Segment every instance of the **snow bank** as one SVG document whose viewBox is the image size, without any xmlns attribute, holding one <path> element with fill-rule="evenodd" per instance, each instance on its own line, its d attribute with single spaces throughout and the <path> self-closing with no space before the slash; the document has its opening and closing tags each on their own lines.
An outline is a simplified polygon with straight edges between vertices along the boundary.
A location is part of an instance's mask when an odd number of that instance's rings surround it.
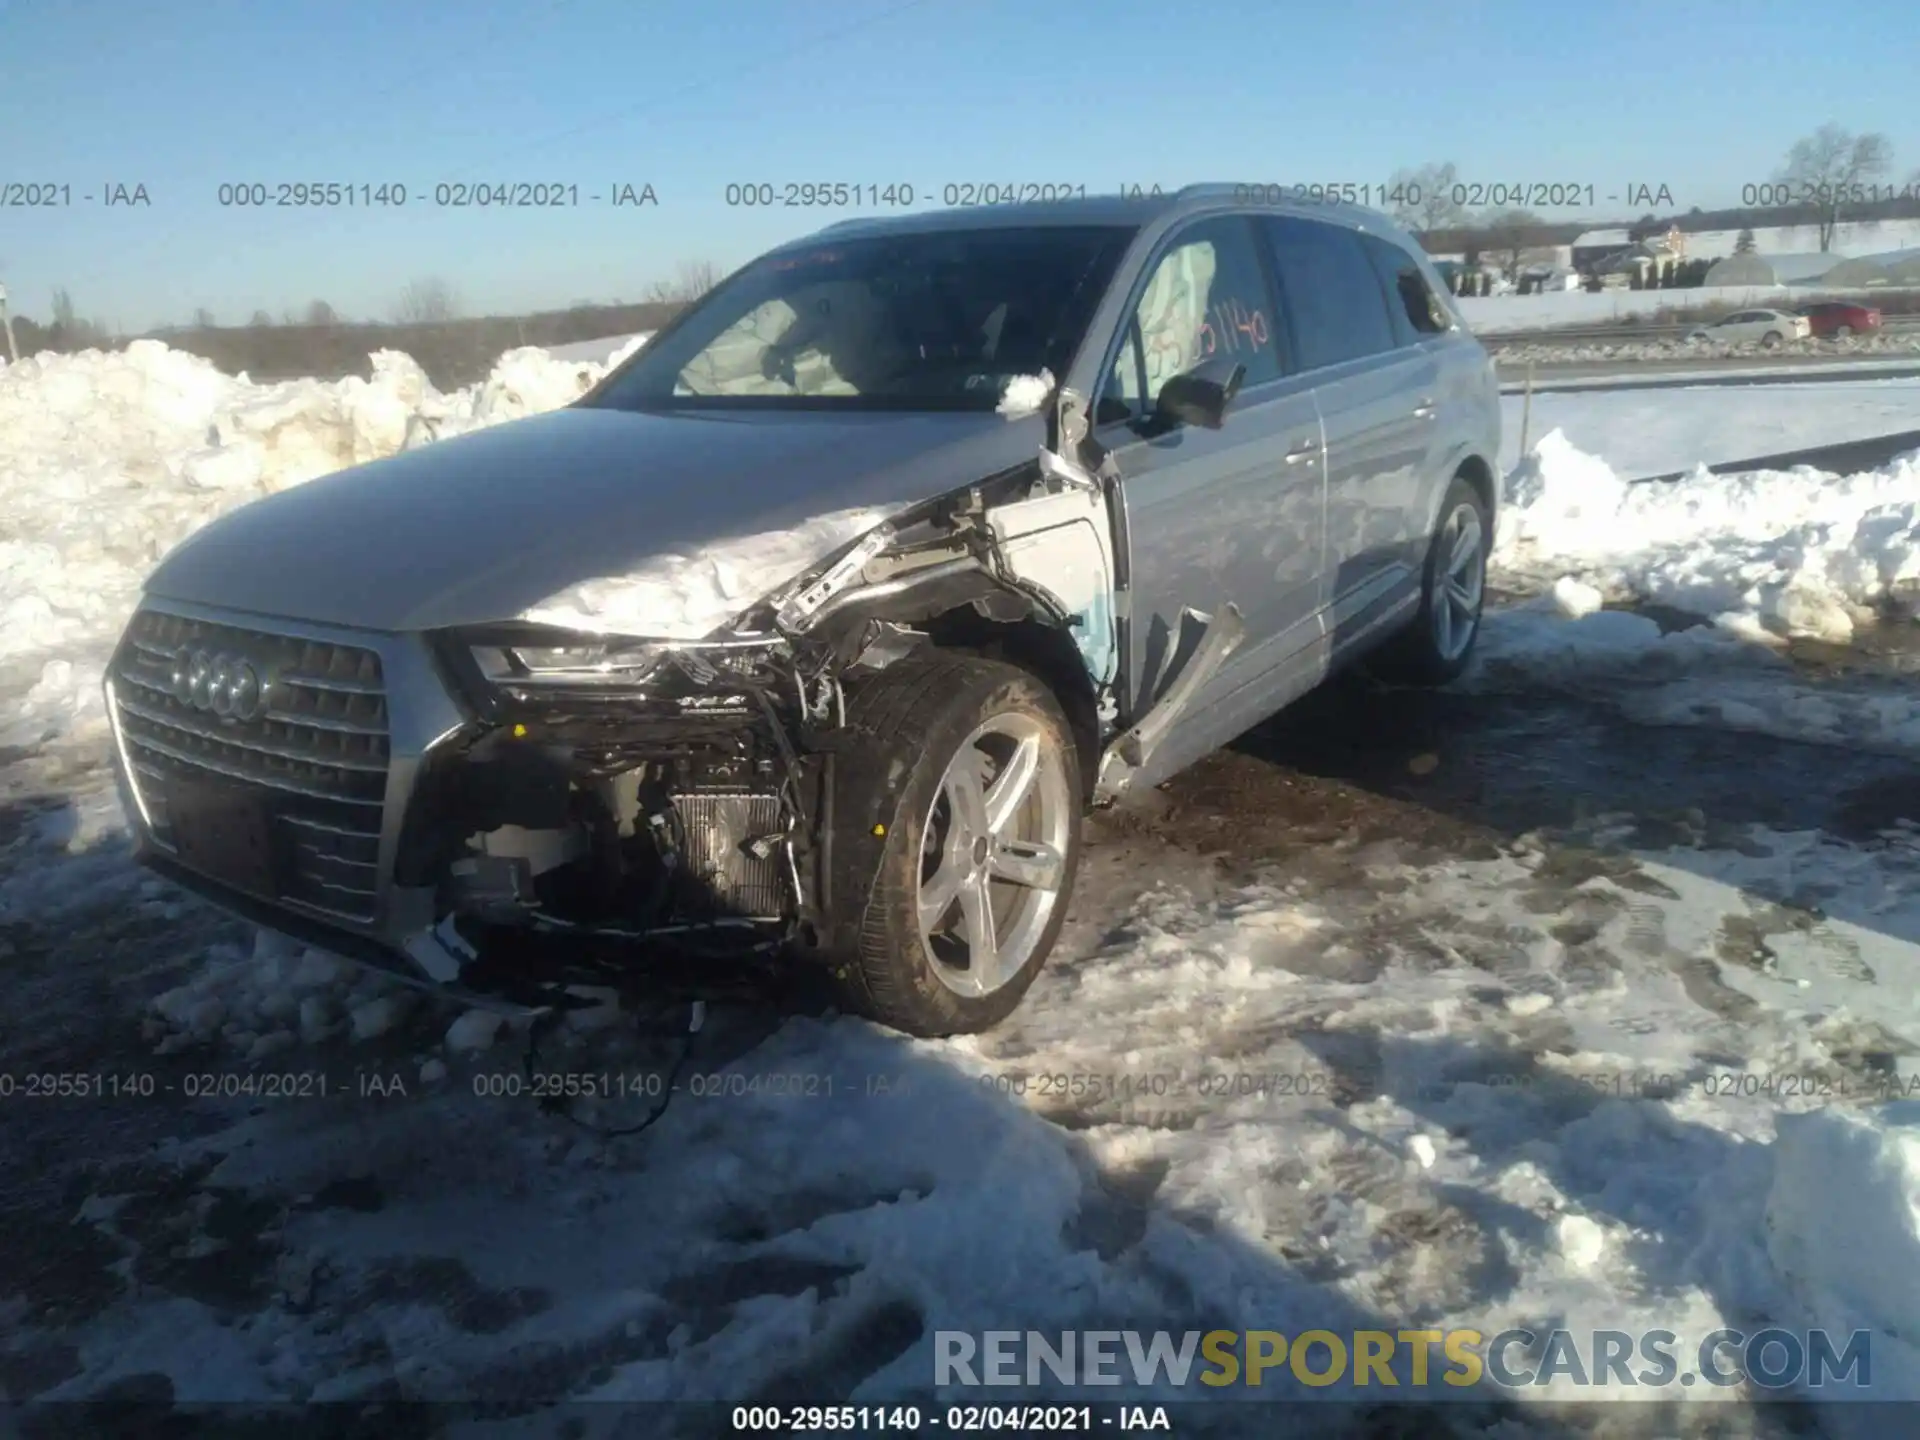
<svg viewBox="0 0 1920 1440">
<path fill-rule="evenodd" d="M 19 713 L 7 717 L 0 743 L 24 743 L 68 723 L 97 690 L 101 664 L 153 565 L 180 540 L 218 515 L 260 496 L 396 451 L 557 407 L 579 397 L 607 368 L 585 361 L 557 361 L 535 348 L 503 354 L 486 380 L 450 394 L 439 393 L 412 359 L 391 350 L 373 354 L 371 378 L 260 384 L 223 374 L 205 360 L 145 339 L 114 353 L 46 354 L 0 368 L 0 687 L 29 697 Z"/>
<path fill-rule="evenodd" d="M 1700 470 L 1684 482 L 1630 485 L 1607 462 L 1578 449 L 1557 429 L 1545 437 L 1507 478 L 1507 503 L 1499 521 L 1492 563 L 1501 582 L 1536 589 L 1568 575 L 1616 599 L 1635 598 L 1722 619 L 1730 627 L 1843 642 L 1884 608 L 1911 610 L 1920 594 L 1920 452 L 1901 457 L 1879 470 L 1843 477 L 1806 468 L 1716 476 Z"/>
<path fill-rule="evenodd" d="M 615 367 L 640 348 L 655 332 L 650 331 L 546 347 L 546 354 L 556 360 L 571 362 L 587 361 L 603 365 L 609 369 Z"/>
<path fill-rule="evenodd" d="M 448 1054 L 473 1054 L 491 1047 L 507 1024 L 499 1014 L 468 1010 L 446 1023 L 447 1007 L 399 981 L 318 948 L 306 947 L 276 932 L 256 929 L 251 950 L 228 944 L 213 946 L 204 967 L 187 983 L 162 993 L 151 1002 L 144 1023 L 145 1037 L 159 1055 L 198 1050 L 257 1063 L 292 1048 L 368 1043 L 422 1022 L 446 1027 L 439 1042 Z M 424 1053 L 421 1057 L 430 1065 L 438 1058 Z"/>
<path fill-rule="evenodd" d="M 1920 1399 L 1920 1292 L 1912 1282 L 1920 1272 L 1920 1102 L 1901 1102 L 1859 1110 L 1837 1107 L 1778 1117 L 1775 1172 L 1766 1212 L 1768 1250 L 1776 1271 L 1810 1327 L 1826 1331 L 1837 1354 L 1855 1331 L 1871 1331 L 1871 1399 Z M 1850 1427 L 1841 1411 L 1829 1426 L 1868 1435 L 1878 1417 L 1861 1415 L 1866 1428 Z M 1852 1387 L 1839 1384 L 1836 1399 Z"/>
</svg>

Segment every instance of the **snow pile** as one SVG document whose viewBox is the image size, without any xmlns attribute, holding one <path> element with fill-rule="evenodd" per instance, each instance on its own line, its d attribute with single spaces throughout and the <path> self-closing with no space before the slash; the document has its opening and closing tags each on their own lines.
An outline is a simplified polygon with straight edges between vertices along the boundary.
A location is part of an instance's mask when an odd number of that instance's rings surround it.
<svg viewBox="0 0 1920 1440">
<path fill-rule="evenodd" d="M 1507 478 L 1507 501 L 1498 525 L 1492 566 L 1505 581 L 1534 589 L 1570 575 L 1613 598 L 1651 601 L 1723 620 L 1730 626 L 1843 642 L 1882 608 L 1909 608 L 1920 591 L 1920 452 L 1900 457 L 1882 469 L 1844 477 L 1808 469 L 1715 476 L 1703 470 L 1674 484 L 1630 485 L 1603 460 L 1580 451 L 1557 429 L 1546 436 Z"/>
<path fill-rule="evenodd" d="M 155 997 L 143 1024 L 145 1037 L 160 1056 L 197 1049 L 256 1063 L 297 1046 L 367 1043 L 392 1034 L 420 1016 L 424 1004 L 438 1011 L 446 1007 L 413 987 L 320 949 L 304 946 L 276 932 L 257 929 L 250 951 L 228 943 L 212 946 L 205 966 L 189 982 Z M 472 1009 L 456 1016 L 441 1039 L 448 1054 L 470 1055 L 490 1048 L 507 1024 L 499 1014 Z"/>
<path fill-rule="evenodd" d="M 650 331 L 563 344 L 547 347 L 545 353 L 557 360 L 570 362 L 587 361 L 599 364 L 610 370 L 622 363 L 656 333 Z"/>
<path fill-rule="evenodd" d="M 1920 1399 L 1920 1293 L 1912 1283 L 1920 1271 L 1920 1102 L 1902 1102 L 1864 1109 L 1832 1108 L 1779 1117 L 1774 1179 L 1767 1206 L 1767 1244 L 1772 1263 L 1809 1326 L 1826 1331 L 1837 1354 L 1856 1330 L 1871 1332 L 1871 1398 Z M 1851 1387 L 1843 1381 L 1834 1388 L 1841 1399 Z M 1838 1414 L 1829 1422 L 1846 1428 L 1847 1416 Z M 1873 1416 L 1861 1416 L 1868 1426 L 1857 1433 L 1872 1433 Z"/>
<path fill-rule="evenodd" d="M 166 552 L 202 524 L 254 498 L 417 445 L 554 408 L 575 399 L 606 371 L 602 364 L 554 361 L 537 348 L 503 354 L 486 381 L 451 394 L 438 393 L 413 359 L 392 351 L 373 354 L 371 378 L 260 384 L 222 374 L 210 362 L 146 339 L 114 353 L 46 354 L 0 369 L 0 673 L 0 684 L 29 698 L 0 743 L 29 742 L 97 701 L 100 664 L 136 600 L 143 578 Z"/>
<path fill-rule="evenodd" d="M 816 562 L 880 524 L 891 512 L 885 509 L 855 508 L 816 516 L 788 530 L 736 537 L 700 548 L 697 552 L 659 556 L 627 575 L 590 580 L 574 585 L 525 613 L 529 621 L 577 629 L 681 639 L 700 639 Z"/>
<path fill-rule="evenodd" d="M 1037 375 L 1019 375 L 1007 381 L 996 409 L 997 413 L 1009 419 L 1021 418 L 1038 413 L 1052 394 L 1056 383 L 1051 371 L 1043 370 Z"/>
<path fill-rule="evenodd" d="M 395 981 L 318 949 L 305 948 L 272 931 L 259 930 L 249 954 L 233 946 L 216 947 L 207 965 L 191 982 L 155 997 L 144 1030 L 160 1055 L 211 1046 L 254 1062 L 300 1044 L 317 1045 L 343 1037 L 369 1041 L 395 1028 L 406 1019 L 416 997 Z"/>
</svg>

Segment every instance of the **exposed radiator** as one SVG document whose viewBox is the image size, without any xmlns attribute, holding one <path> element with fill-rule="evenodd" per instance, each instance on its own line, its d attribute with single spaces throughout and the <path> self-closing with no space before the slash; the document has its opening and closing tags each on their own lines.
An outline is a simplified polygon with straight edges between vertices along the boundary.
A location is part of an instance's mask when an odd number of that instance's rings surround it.
<svg viewBox="0 0 1920 1440">
<path fill-rule="evenodd" d="M 778 796 L 745 793 L 703 792 L 671 797 L 684 829 L 684 876 L 688 901 L 701 910 L 724 916 L 758 919 L 779 919 L 789 911 L 790 888 L 782 808 Z"/>
</svg>

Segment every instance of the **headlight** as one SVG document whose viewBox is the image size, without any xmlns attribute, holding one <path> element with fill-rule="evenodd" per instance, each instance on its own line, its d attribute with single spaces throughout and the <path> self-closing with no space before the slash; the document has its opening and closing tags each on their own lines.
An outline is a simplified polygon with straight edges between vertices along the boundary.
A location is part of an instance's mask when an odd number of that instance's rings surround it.
<svg viewBox="0 0 1920 1440">
<path fill-rule="evenodd" d="M 668 655 L 659 643 L 613 639 L 586 640 L 577 644 L 555 644 L 543 636 L 539 642 L 486 642 L 469 644 L 468 650 L 482 678 L 493 684 L 597 685 L 634 685 L 656 673 Z"/>
<path fill-rule="evenodd" d="M 750 679 L 761 675 L 767 656 L 785 642 L 764 637 L 701 641 L 687 641 L 589 635 L 540 627 L 516 626 L 452 634 L 447 645 L 467 660 L 469 673 L 491 692 L 530 696 L 538 694 L 585 694 L 609 696 L 655 689 L 670 671 L 703 686 L 728 678 Z"/>
</svg>

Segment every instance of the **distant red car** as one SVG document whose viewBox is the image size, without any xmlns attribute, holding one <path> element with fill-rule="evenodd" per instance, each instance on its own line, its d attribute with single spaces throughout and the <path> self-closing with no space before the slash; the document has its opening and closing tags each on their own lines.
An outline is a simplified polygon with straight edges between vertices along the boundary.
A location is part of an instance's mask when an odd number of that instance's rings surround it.
<svg viewBox="0 0 1920 1440">
<path fill-rule="evenodd" d="M 1809 320 L 1813 338 L 1842 338 L 1855 334 L 1880 329 L 1883 316 L 1878 309 L 1843 302 L 1825 302 L 1800 306 L 1795 313 Z"/>
</svg>

